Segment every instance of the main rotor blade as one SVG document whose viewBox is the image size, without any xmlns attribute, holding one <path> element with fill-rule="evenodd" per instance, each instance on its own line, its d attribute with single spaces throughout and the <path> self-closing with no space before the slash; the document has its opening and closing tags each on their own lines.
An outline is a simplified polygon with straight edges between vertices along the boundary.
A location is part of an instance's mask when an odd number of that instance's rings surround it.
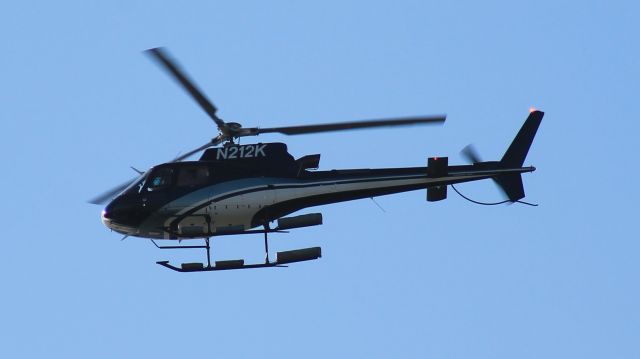
<svg viewBox="0 0 640 359">
<path fill-rule="evenodd" d="M 177 157 L 173 160 L 170 162 L 179 162 L 189 157 L 194 154 L 207 148 L 215 146 L 221 143 L 225 139 L 221 136 L 218 136 L 207 143 L 195 149 Z"/>
<path fill-rule="evenodd" d="M 126 182 L 123 183 L 111 189 L 96 197 L 89 200 L 88 203 L 95 204 L 104 204 L 109 200 L 122 191 L 132 183 L 140 177 L 135 177 Z"/>
<path fill-rule="evenodd" d="M 209 99 L 204 95 L 202 91 L 197 88 L 195 84 L 185 73 L 169 56 L 164 48 L 153 48 L 144 51 L 156 61 L 177 80 L 180 84 L 213 120 L 221 130 L 227 126 L 220 118 L 216 115 L 217 109 Z"/>
<path fill-rule="evenodd" d="M 265 128 L 255 128 L 247 129 L 251 134 L 272 133 L 276 132 L 288 135 L 294 135 L 323 132 L 352 130 L 366 128 L 382 127 L 403 126 L 422 124 L 432 124 L 443 123 L 446 119 L 446 115 L 434 115 L 436 116 L 413 117 L 359 121 L 321 124 L 283 127 Z"/>
</svg>

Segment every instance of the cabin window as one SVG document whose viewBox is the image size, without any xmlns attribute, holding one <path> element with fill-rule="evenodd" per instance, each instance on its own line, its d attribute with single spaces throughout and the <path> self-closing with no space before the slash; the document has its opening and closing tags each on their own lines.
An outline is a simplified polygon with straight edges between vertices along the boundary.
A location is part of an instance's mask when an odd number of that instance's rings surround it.
<svg viewBox="0 0 640 359">
<path fill-rule="evenodd" d="M 157 191 L 168 187 L 172 184 L 173 180 L 173 176 L 174 170 L 171 168 L 162 168 L 157 170 L 152 173 L 147 181 L 146 186 L 146 190 L 150 192 Z"/>
<path fill-rule="evenodd" d="M 208 183 L 210 178 L 210 172 L 208 166 L 198 165 L 192 166 L 187 166 L 180 168 L 177 181 L 177 186 L 196 186 Z"/>
</svg>

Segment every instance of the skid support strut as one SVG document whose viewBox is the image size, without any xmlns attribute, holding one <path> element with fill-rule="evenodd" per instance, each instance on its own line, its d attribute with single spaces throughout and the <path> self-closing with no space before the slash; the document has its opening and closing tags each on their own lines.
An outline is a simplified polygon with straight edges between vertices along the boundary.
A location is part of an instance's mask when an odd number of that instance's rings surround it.
<svg viewBox="0 0 640 359">
<path fill-rule="evenodd" d="M 207 257 L 207 268 L 210 268 L 211 266 L 210 248 L 210 239 L 206 237 L 205 242 Z"/>
<path fill-rule="evenodd" d="M 268 222 L 265 222 L 263 226 L 264 226 L 264 237 L 265 257 L 265 264 L 271 263 L 270 262 L 269 257 L 268 238 L 269 226 Z"/>
</svg>

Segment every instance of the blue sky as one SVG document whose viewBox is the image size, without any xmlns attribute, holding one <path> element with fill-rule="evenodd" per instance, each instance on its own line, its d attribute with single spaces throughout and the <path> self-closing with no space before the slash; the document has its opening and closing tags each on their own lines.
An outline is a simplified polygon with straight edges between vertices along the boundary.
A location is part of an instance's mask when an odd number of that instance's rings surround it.
<svg viewBox="0 0 640 359">
<path fill-rule="evenodd" d="M 0 358 L 59 357 L 267 357 L 562 358 L 639 358 L 640 303 L 637 225 L 637 96 L 639 92 L 637 3 L 616 1 L 444 2 L 413 1 L 233 2 L 80 1 L 76 2 L 11 2 L 0 5 L 1 56 L 0 119 L 5 169 L 2 181 L 3 254 L 0 264 Z M 261 136 L 259 141 L 286 141 L 294 157 L 322 152 L 321 169 L 425 165 L 428 156 L 450 156 L 450 163 L 463 163 L 458 151 L 473 141 L 485 159 L 499 159 L 533 105 L 547 113 L 526 163 L 537 166 L 538 171 L 524 176 L 527 200 L 541 204 L 535 208 L 520 205 L 489 207 L 472 205 L 451 192 L 446 202 L 426 203 L 424 190 L 376 199 L 386 212 L 382 212 L 370 199 L 322 207 L 325 225 L 272 236 L 273 251 L 320 245 L 324 258 L 282 269 L 183 275 L 154 265 L 155 260 L 190 261 L 201 259 L 201 252 L 164 253 L 142 239 L 121 240 L 99 223 L 100 207 L 87 204 L 85 200 L 133 176 L 129 166 L 147 168 L 203 143 L 217 133 L 207 116 L 140 51 L 166 45 L 214 102 L 225 120 L 263 127 L 423 114 L 448 113 L 445 126 L 291 137 Z M 214 258 L 261 260 L 260 237 L 228 237 L 214 240 Z M 502 199 L 490 181 L 459 186 L 464 193 L 485 202 Z"/>
</svg>

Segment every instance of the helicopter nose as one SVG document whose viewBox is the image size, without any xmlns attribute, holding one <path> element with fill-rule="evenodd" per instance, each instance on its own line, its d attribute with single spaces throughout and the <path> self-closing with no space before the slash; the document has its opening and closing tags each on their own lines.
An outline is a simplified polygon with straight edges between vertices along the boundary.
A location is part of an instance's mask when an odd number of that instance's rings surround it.
<svg viewBox="0 0 640 359">
<path fill-rule="evenodd" d="M 101 215 L 101 220 L 105 226 L 110 227 L 111 224 L 117 222 L 114 217 L 114 211 L 108 207 L 104 207 L 106 208 L 102 210 Z"/>
<path fill-rule="evenodd" d="M 101 214 L 101 219 L 104 225 L 109 228 L 118 232 L 129 233 L 135 232 L 139 226 L 144 216 L 144 214 L 131 203 L 117 198 L 107 205 L 103 210 Z"/>
<path fill-rule="evenodd" d="M 118 216 L 117 215 L 119 211 L 115 210 L 114 205 L 113 207 L 113 202 L 111 202 L 102 210 L 101 214 L 101 218 L 103 222 L 105 225 L 109 222 L 115 222 Z"/>
</svg>

